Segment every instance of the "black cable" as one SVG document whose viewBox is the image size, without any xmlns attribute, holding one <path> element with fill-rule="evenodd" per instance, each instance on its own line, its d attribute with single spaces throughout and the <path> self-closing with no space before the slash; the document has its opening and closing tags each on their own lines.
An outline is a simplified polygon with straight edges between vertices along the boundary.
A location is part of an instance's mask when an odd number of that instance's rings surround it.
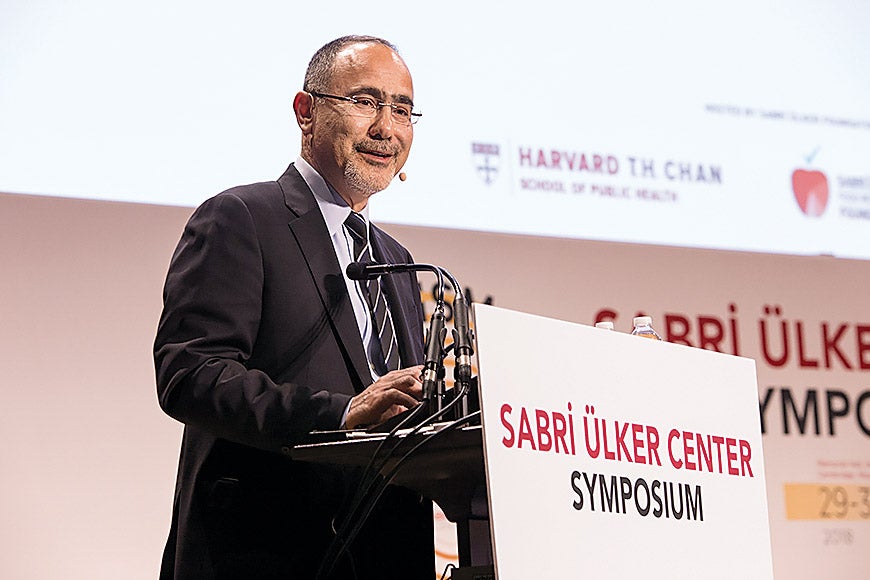
<svg viewBox="0 0 870 580">
<path fill-rule="evenodd" d="M 418 449 L 432 441 L 442 434 L 453 430 L 460 425 L 473 419 L 480 414 L 480 410 L 449 423 L 437 431 L 427 436 L 413 447 L 400 459 L 396 463 L 388 474 L 384 476 L 382 481 L 375 490 L 368 503 L 358 522 L 347 536 L 343 545 L 348 546 L 352 543 L 359 532 L 363 524 L 368 518 L 378 501 L 405 461 L 415 453 Z M 338 557 L 343 553 L 344 549 L 339 552 Z"/>
<path fill-rule="evenodd" d="M 396 434 L 403 426 L 414 418 L 424 409 L 424 405 L 419 404 L 383 438 L 375 450 L 361 474 L 356 492 L 351 500 L 351 504 L 338 530 L 333 529 L 334 537 L 321 563 L 316 579 L 322 578 L 324 574 L 330 574 L 345 548 L 339 548 L 337 543 L 342 543 L 340 539 L 346 532 L 347 526 L 353 515 L 357 511 L 367 492 L 383 466 L 379 465 L 375 471 L 371 471 L 381 450 L 388 441 L 395 438 L 395 444 L 387 453 L 382 463 L 386 462 L 398 446 L 404 441 L 400 438 L 396 438 Z M 328 564 L 328 569 L 324 572 L 323 568 Z M 371 481 L 366 480 L 371 477 Z M 366 490 L 365 494 L 361 490 Z"/>
<path fill-rule="evenodd" d="M 448 563 L 445 567 L 445 568 L 439 580 L 444 580 L 447 578 L 447 574 L 449 571 L 457 569 L 457 567 L 452 563 Z M 452 575 L 451 573 L 451 577 L 452 579 Z"/>
<path fill-rule="evenodd" d="M 329 575 L 342 555 L 347 549 L 365 522 L 374 506 L 383 493 L 396 471 L 395 466 L 387 483 L 377 481 L 380 476 L 382 480 L 381 471 L 399 447 L 432 421 L 451 410 L 457 405 L 467 393 L 469 389 L 467 384 L 463 384 L 458 395 L 445 407 L 426 418 L 396 443 L 380 461 L 375 472 L 365 482 L 365 472 L 361 478 L 360 485 L 351 506 L 325 555 L 320 567 L 317 578 L 321 578 L 323 574 Z M 402 457 L 396 465 L 401 465 L 420 445 L 418 444 Z M 373 464 L 375 456 L 387 440 L 386 437 L 376 450 L 368 468 Z M 354 517 L 362 506 L 363 510 L 361 517 Z M 460 422 L 474 416 L 472 415 L 456 420 Z M 397 432 L 402 422 L 390 434 Z M 442 431 L 438 430 L 429 437 Z M 422 408 L 421 404 L 415 411 Z"/>
</svg>

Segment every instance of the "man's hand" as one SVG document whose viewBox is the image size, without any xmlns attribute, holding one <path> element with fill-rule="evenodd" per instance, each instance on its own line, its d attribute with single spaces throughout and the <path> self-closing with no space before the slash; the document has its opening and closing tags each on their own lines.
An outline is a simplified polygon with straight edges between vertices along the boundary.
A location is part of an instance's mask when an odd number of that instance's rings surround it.
<svg viewBox="0 0 870 580">
<path fill-rule="evenodd" d="M 422 371 L 422 365 L 389 372 L 352 399 L 351 400 L 345 423 L 346 428 L 353 429 L 361 426 L 378 424 L 416 405 L 422 395 L 422 384 L 419 378 Z"/>
</svg>

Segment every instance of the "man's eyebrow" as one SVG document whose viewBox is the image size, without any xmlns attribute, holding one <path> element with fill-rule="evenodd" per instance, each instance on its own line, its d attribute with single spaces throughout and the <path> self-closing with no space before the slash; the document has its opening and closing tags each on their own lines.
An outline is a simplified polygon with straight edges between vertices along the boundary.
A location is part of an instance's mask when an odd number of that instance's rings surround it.
<svg viewBox="0 0 870 580">
<path fill-rule="evenodd" d="M 394 95 L 392 98 L 393 102 L 396 103 L 406 104 L 413 107 L 413 100 L 409 97 L 405 95 Z"/>
<path fill-rule="evenodd" d="M 384 102 L 386 95 L 382 90 L 374 87 L 361 87 L 353 90 L 352 94 L 366 94 L 376 98 Z M 402 94 L 391 95 L 391 102 L 396 103 L 406 104 L 413 107 L 413 101 L 409 96 Z"/>
</svg>

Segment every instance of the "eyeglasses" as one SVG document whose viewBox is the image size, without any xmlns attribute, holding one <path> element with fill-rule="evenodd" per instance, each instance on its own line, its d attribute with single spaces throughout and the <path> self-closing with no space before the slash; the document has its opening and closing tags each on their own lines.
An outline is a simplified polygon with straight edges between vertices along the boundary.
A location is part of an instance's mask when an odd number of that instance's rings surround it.
<svg viewBox="0 0 870 580">
<path fill-rule="evenodd" d="M 369 118 L 375 118 L 382 107 L 389 107 L 392 121 L 401 125 L 406 125 L 415 124 L 423 114 L 414 112 L 411 105 L 381 102 L 372 97 L 366 96 L 355 96 L 351 97 L 334 95 L 311 91 L 311 94 L 316 97 L 337 100 L 353 104 L 348 109 L 350 115 L 355 116 Z"/>
</svg>

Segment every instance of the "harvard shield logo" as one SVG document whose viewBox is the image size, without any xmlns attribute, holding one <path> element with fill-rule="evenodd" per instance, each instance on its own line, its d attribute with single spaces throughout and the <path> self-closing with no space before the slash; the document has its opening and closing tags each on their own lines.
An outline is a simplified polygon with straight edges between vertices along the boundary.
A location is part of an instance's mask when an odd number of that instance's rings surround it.
<svg viewBox="0 0 870 580">
<path fill-rule="evenodd" d="M 472 143 L 472 154 L 475 171 L 478 176 L 485 184 L 489 185 L 493 183 L 498 176 L 500 161 L 500 149 L 498 144 L 484 143 Z"/>
</svg>

